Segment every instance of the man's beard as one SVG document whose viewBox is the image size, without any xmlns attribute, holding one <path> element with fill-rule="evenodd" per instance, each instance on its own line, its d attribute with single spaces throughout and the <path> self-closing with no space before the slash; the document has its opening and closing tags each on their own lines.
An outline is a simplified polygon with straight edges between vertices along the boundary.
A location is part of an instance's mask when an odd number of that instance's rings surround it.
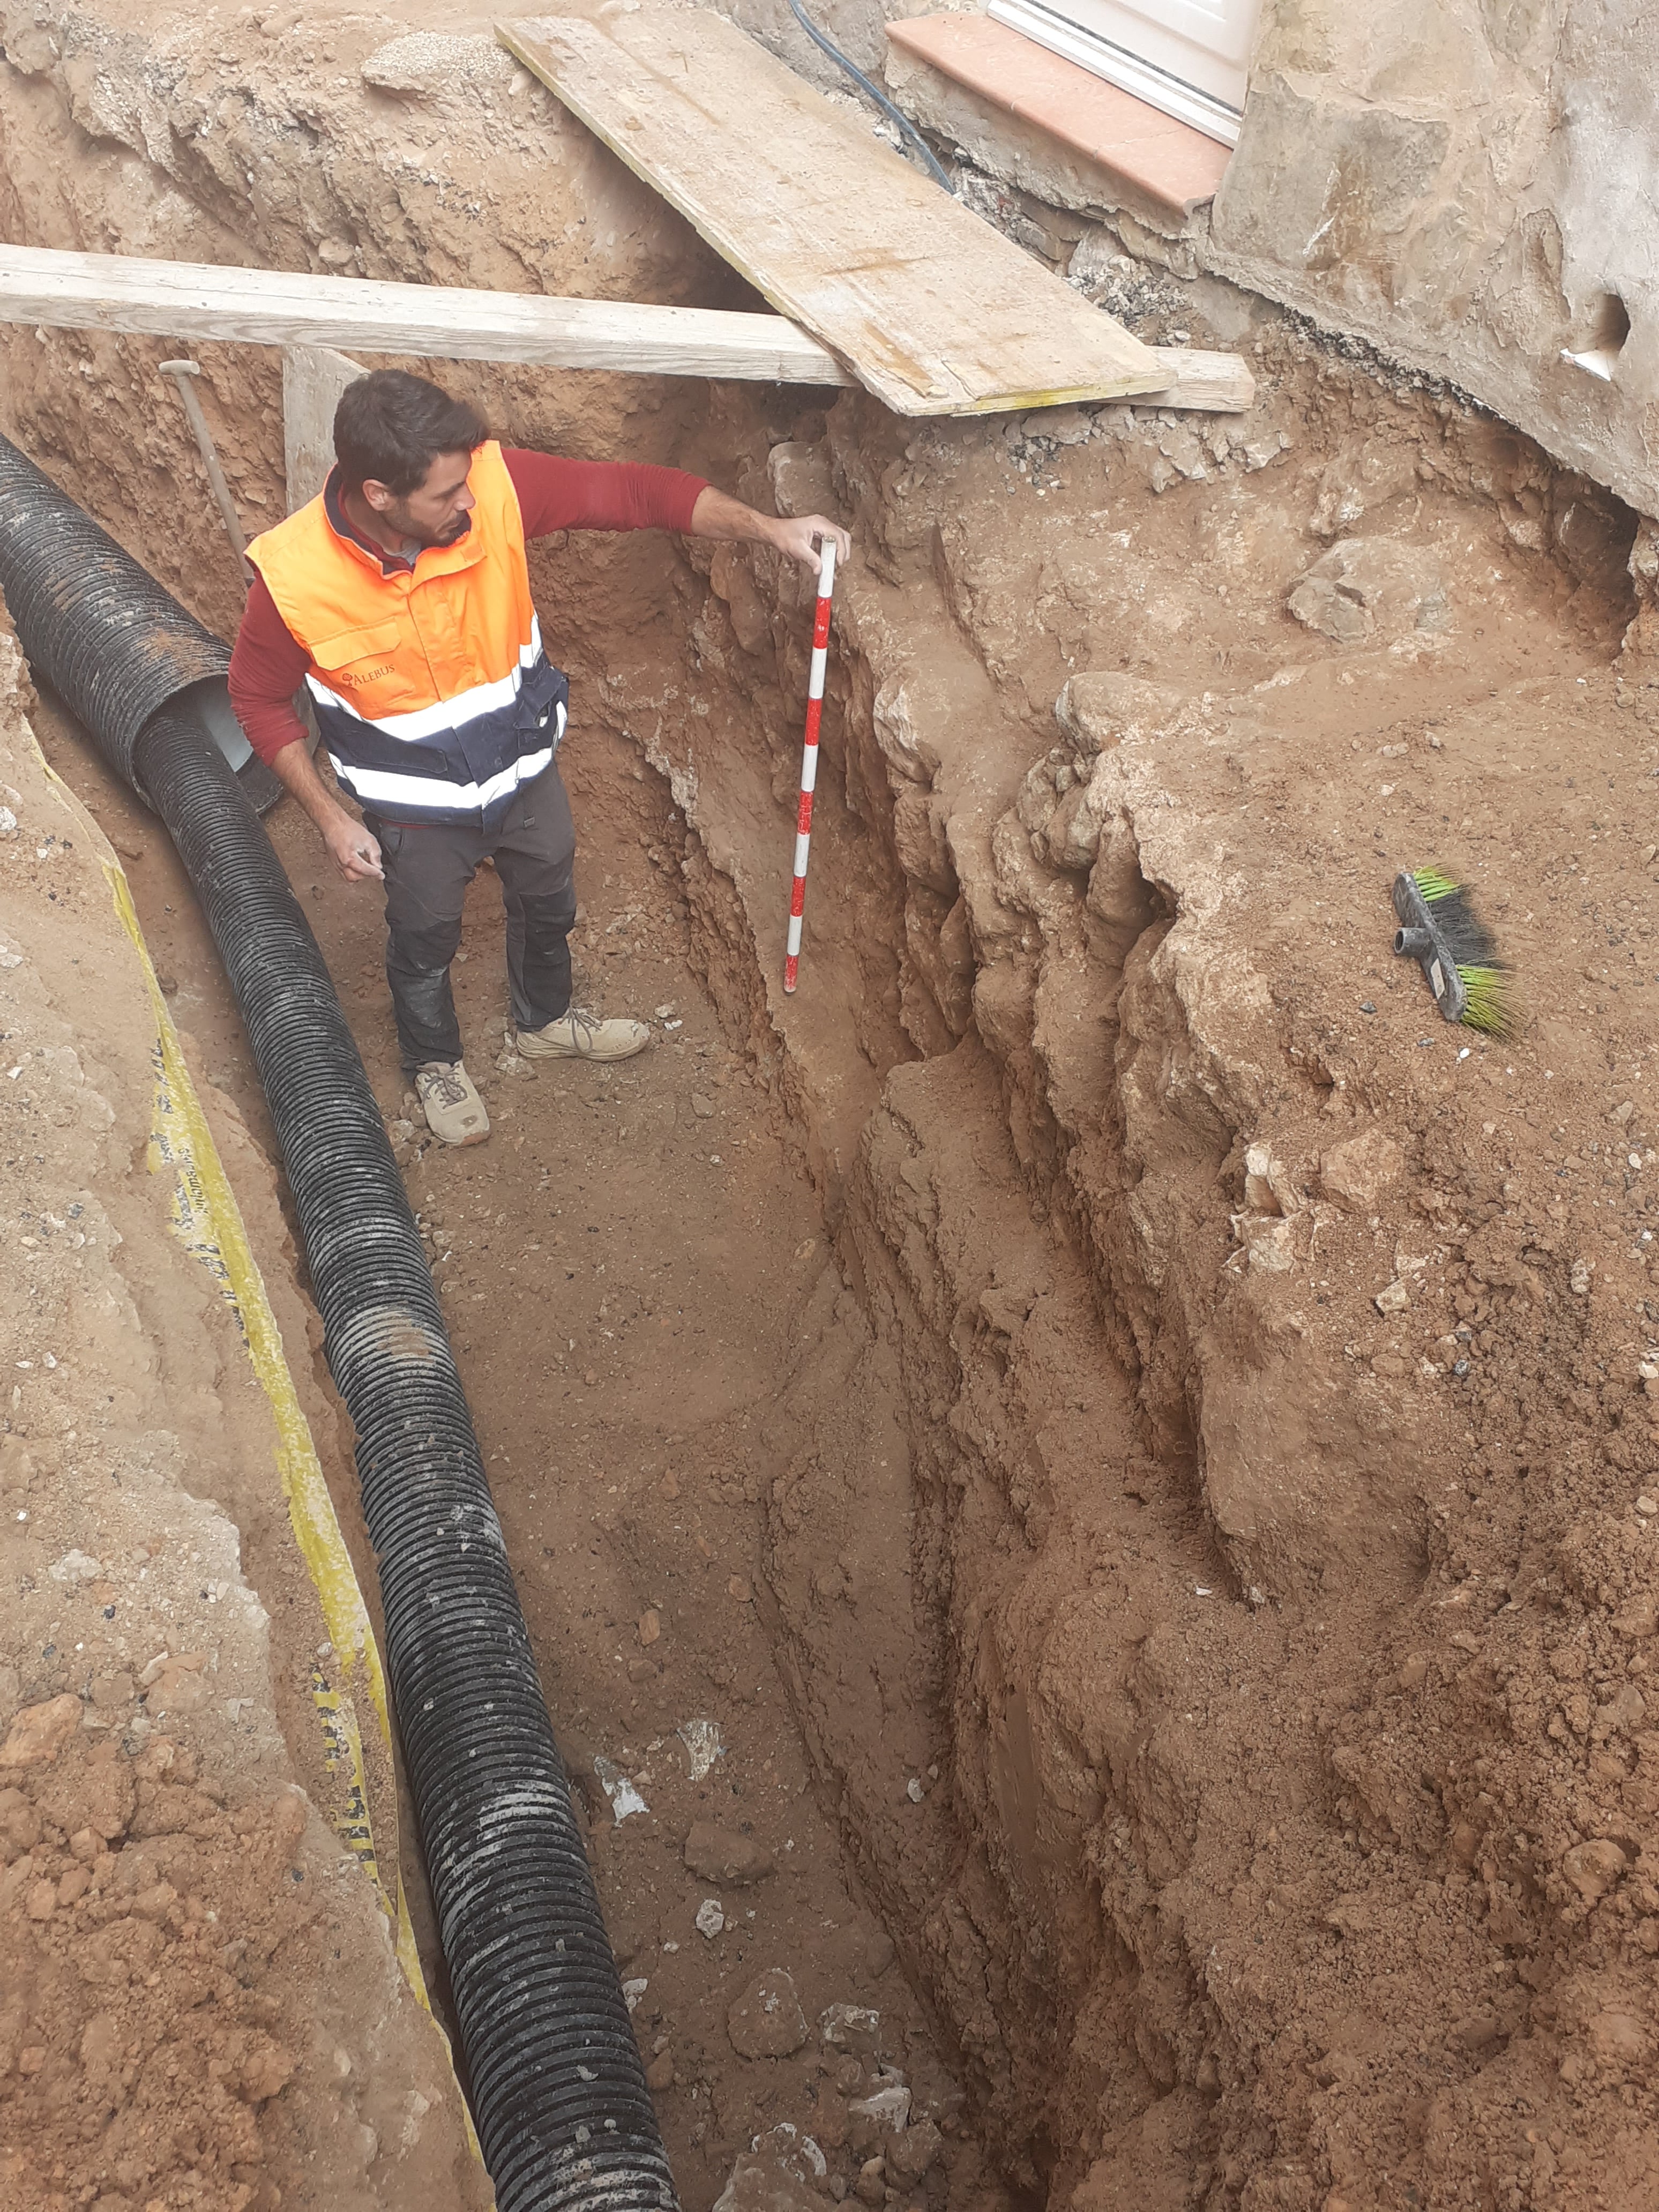
<svg viewBox="0 0 1659 2212">
<path fill-rule="evenodd" d="M 416 522 L 406 506 L 399 502 L 386 510 L 386 518 L 407 541 L 425 548 L 443 548 L 452 545 L 468 532 L 471 515 L 464 511 L 440 531 L 428 529 Z"/>
</svg>

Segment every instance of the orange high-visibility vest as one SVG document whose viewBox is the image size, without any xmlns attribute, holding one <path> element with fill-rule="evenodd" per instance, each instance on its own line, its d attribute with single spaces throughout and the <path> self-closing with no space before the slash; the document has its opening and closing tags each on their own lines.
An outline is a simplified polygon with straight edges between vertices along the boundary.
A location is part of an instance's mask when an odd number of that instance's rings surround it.
<svg viewBox="0 0 1659 2212">
<path fill-rule="evenodd" d="M 373 815 L 397 821 L 461 823 L 489 828 L 505 813 L 515 791 L 548 767 L 565 728 L 568 682 L 546 659 L 531 593 L 518 496 L 497 443 L 489 441 L 474 453 L 468 483 L 475 500 L 468 532 L 454 545 L 421 549 L 412 569 L 386 574 L 377 556 L 335 531 L 321 495 L 247 547 L 287 628 L 308 656 L 307 678 L 324 742 L 341 784 Z"/>
</svg>

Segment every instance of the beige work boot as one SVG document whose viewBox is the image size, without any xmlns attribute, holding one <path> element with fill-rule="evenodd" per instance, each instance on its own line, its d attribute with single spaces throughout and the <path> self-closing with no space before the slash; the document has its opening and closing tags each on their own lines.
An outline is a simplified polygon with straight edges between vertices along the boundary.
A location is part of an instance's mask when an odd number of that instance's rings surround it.
<svg viewBox="0 0 1659 2212">
<path fill-rule="evenodd" d="M 446 1145 L 462 1146 L 483 1142 L 490 1133 L 488 1115 L 483 1102 L 463 1063 L 433 1062 L 416 1069 L 414 1079 L 428 1123 L 434 1134 Z"/>
<path fill-rule="evenodd" d="M 626 1018 L 599 1019 L 572 1007 L 567 1014 L 536 1030 L 519 1030 L 516 1034 L 517 1051 L 528 1057 L 553 1056 L 611 1061 L 623 1060 L 641 1051 L 650 1040 L 648 1024 Z"/>
</svg>

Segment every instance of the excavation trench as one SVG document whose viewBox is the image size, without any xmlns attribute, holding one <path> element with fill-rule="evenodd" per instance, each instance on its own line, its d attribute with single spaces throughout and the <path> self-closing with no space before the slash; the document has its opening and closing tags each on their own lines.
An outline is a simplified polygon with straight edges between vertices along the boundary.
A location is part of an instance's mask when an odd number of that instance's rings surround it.
<svg viewBox="0 0 1659 2212">
<path fill-rule="evenodd" d="M 785 2119 L 815 2136 L 845 2185 L 878 2142 L 854 2108 L 887 2062 L 929 2122 L 881 2180 L 898 2205 L 1310 2209 L 1353 2203 L 1543 2203 L 1558 2160 L 1633 2202 L 1659 1904 L 1639 1682 L 1659 1594 L 1632 1521 L 1659 1303 L 1649 1304 L 1653 856 L 1644 805 L 1659 754 L 1626 510 L 1455 397 L 1321 345 L 1245 295 L 1122 262 L 1118 288 L 1144 333 L 1247 350 L 1261 396 L 1242 423 L 1098 410 L 915 428 L 858 398 L 447 369 L 510 442 L 693 466 L 763 507 L 838 511 L 856 540 L 839 595 L 800 994 L 778 993 L 811 584 L 748 552 L 577 537 L 532 555 L 543 627 L 574 688 L 563 768 L 579 824 L 580 995 L 654 1021 L 650 1053 L 609 1071 L 532 1069 L 506 1048 L 497 886 L 475 883 L 456 981 L 469 1054 L 495 1124 L 486 1147 L 428 1146 L 395 1066 L 374 898 L 337 882 L 288 808 L 270 828 L 329 958 L 423 1224 L 607 1910 L 685 2203 L 710 2204 L 748 2139 Z M 174 25 L 166 68 L 94 24 L 7 76 L 9 232 L 20 239 L 731 304 L 730 280 L 686 230 L 533 92 L 488 72 L 407 102 L 316 70 L 358 63 L 398 24 L 296 36 L 202 129 L 217 52 Z M 146 342 L 7 336 L 9 432 L 216 629 L 234 624 L 237 584 Z M 269 1152 L 257 1087 L 212 957 L 164 840 L 58 725 L 50 745 L 115 835 L 197 1068 Z M 1515 1043 L 1443 1030 L 1389 948 L 1392 870 L 1441 860 L 1475 877 L 1539 1012 Z M 269 357 L 205 348 L 204 399 L 251 520 L 282 509 L 278 374 Z M 806 2040 L 758 2057 L 744 1992 L 770 1968 L 794 1975 Z M 88 109 L 76 55 L 119 49 L 148 107 Z M 817 2032 L 835 2003 L 880 2013 L 843 2048 Z"/>
<path fill-rule="evenodd" d="M 846 1863 L 823 1773 L 800 1737 L 768 1582 L 761 1503 L 807 1434 L 787 1401 L 857 1314 L 796 1139 L 765 1075 L 722 1024 L 690 958 L 685 827 L 665 786 L 618 741 L 597 733 L 566 757 L 589 885 L 579 931 L 578 981 L 585 1002 L 639 1005 L 654 1017 L 652 1054 L 615 1070 L 538 1071 L 505 1051 L 499 898 L 489 870 L 474 889 L 456 981 L 470 1053 L 495 1119 L 490 1146 L 453 1152 L 426 1141 L 386 1028 L 378 904 L 339 884 L 290 810 L 270 826 L 335 974 L 386 1115 L 430 1252 L 567 1763 L 581 1791 L 589 1847 L 646 2055 L 686 2203 L 712 2203 L 738 2150 L 782 2120 L 823 2140 L 832 2171 L 852 2181 L 873 2145 L 830 2108 L 900 2076 L 946 2147 L 933 2183 L 916 2172 L 915 2202 L 945 2202 L 951 2185 L 976 2189 L 981 2161 L 935 2029 L 904 1979 L 874 1904 Z M 232 999 L 167 838 L 49 702 L 40 718 L 53 763 L 82 791 L 122 853 L 151 949 L 201 1074 L 274 1154 L 260 1088 Z M 809 2034 L 791 2063 L 763 2057 L 726 2017 L 762 1973 L 789 1971 Z M 921 1694 L 879 1752 L 899 1805 L 936 1787 L 938 1739 Z M 907 1480 L 907 1443 L 896 1402 L 878 1411 L 881 1488 Z M 425 1966 L 443 2006 L 447 1978 L 414 1854 L 407 1861 Z M 331 1470 L 370 1592 L 374 1574 L 346 1462 Z M 836 2004 L 880 2014 L 868 2023 L 821 2043 L 817 2023 Z M 720 1832 L 688 1854 L 686 1837 L 700 1825 Z"/>
</svg>

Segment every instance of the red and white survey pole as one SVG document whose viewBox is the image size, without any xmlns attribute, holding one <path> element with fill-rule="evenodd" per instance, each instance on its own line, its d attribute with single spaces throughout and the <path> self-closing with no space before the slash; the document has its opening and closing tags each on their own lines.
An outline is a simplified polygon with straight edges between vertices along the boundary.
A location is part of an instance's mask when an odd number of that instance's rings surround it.
<svg viewBox="0 0 1659 2212">
<path fill-rule="evenodd" d="M 825 538 L 822 544 L 809 685 L 783 988 L 790 995 L 795 991 L 799 969 L 813 803 L 818 756 L 819 727 L 825 675 L 836 560 L 836 541 Z"/>
</svg>

